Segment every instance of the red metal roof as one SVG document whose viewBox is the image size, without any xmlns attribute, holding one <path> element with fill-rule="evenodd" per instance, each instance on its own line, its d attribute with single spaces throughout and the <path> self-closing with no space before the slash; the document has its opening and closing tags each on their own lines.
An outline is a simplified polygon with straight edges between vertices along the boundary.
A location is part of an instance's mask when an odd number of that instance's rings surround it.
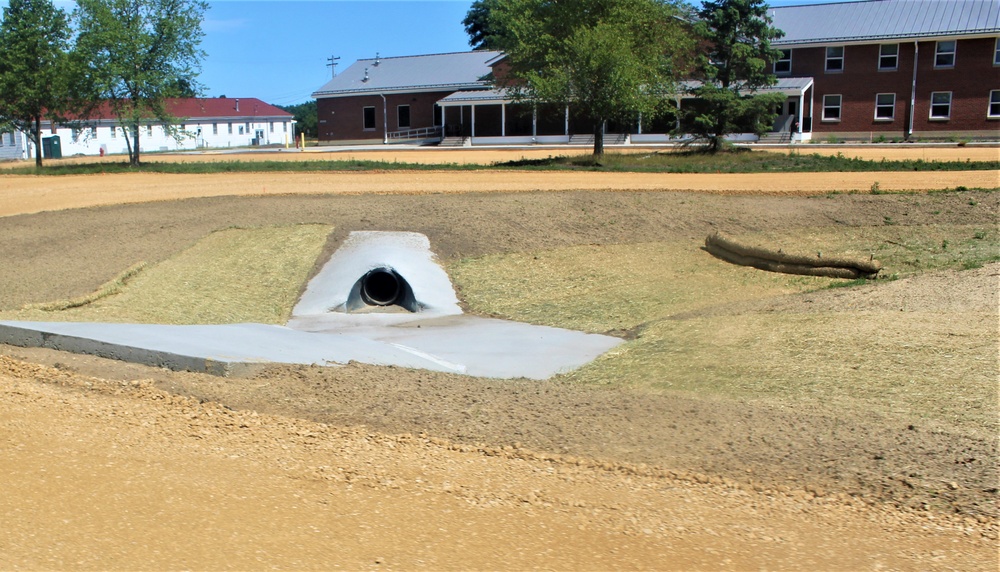
<svg viewBox="0 0 1000 572">
<path fill-rule="evenodd" d="M 256 98 L 173 98 L 166 100 L 166 109 L 172 116 L 181 119 L 218 118 L 238 118 L 242 119 L 260 117 L 293 118 L 292 114 Z M 87 118 L 91 120 L 113 120 L 118 119 L 107 104 L 102 104 Z"/>
</svg>

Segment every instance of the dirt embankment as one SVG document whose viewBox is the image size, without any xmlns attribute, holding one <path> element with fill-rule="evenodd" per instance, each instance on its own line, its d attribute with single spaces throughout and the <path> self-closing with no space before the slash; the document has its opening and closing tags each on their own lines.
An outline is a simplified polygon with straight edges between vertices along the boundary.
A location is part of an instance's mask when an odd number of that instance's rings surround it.
<svg viewBox="0 0 1000 572">
<path fill-rule="evenodd" d="M 781 401 L 726 400 L 675 394 L 648 395 L 558 382 L 499 381 L 352 364 L 342 368 L 269 368 L 248 379 L 224 379 L 45 351 L 1 347 L 0 374 L 0 464 L 5 491 L 0 497 L 0 569 L 294 568 L 555 569 L 995 569 L 997 562 L 996 437 Z M 851 228 L 881 225 L 997 224 L 996 194 L 782 196 L 722 195 L 735 190 L 799 193 L 805 184 L 828 190 L 850 190 L 839 174 L 758 181 L 741 177 L 698 178 L 721 194 L 652 191 L 672 187 L 674 178 L 621 175 L 564 184 L 593 190 L 530 192 L 532 185 L 504 174 L 481 190 L 511 188 L 511 193 L 467 193 L 478 181 L 429 174 L 343 178 L 334 175 L 176 179 L 164 175 L 46 178 L 0 177 L 0 203 L 12 213 L 121 202 L 133 204 L 0 217 L 4 264 L 0 268 L 0 309 L 84 294 L 136 261 L 158 262 L 220 227 L 319 222 L 336 226 L 328 251 L 350 230 L 410 230 L 426 233 L 442 258 L 597 244 L 690 240 L 699 243 L 711 230 L 756 231 L 779 228 Z M 847 290 L 706 310 L 731 315 L 752 311 L 800 313 L 847 306 L 883 312 L 901 301 L 960 319 L 964 310 L 941 300 L 996 304 L 998 268 L 990 265 L 975 271 L 931 275 L 892 283 L 875 298 Z M 289 194 L 310 191 L 318 195 L 171 199 L 199 194 L 272 194 L 271 182 Z M 952 173 L 929 188 L 980 186 L 963 173 Z M 858 174 L 858 190 L 891 185 L 885 174 Z M 429 195 L 369 195 L 366 190 L 390 193 L 424 185 Z M 900 188 L 923 188 L 930 174 L 918 173 Z M 555 179 L 535 176 L 534 188 L 561 188 Z"/>
</svg>

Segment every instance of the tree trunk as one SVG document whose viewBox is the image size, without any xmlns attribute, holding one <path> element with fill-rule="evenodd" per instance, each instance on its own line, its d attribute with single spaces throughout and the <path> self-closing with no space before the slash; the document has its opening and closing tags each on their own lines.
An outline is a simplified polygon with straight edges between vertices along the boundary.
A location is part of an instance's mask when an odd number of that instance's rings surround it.
<svg viewBox="0 0 1000 572">
<path fill-rule="evenodd" d="M 41 128 L 40 130 L 41 120 L 40 116 L 36 116 L 35 119 L 34 139 L 35 147 L 35 160 L 37 169 L 41 169 L 43 165 L 41 138 Z"/>
<path fill-rule="evenodd" d="M 140 127 L 138 123 L 136 123 L 132 126 L 133 136 L 133 144 L 130 155 L 130 166 L 138 167 L 140 164 Z"/>
<path fill-rule="evenodd" d="M 593 155 L 596 159 L 602 157 L 604 153 L 604 133 L 606 122 L 603 118 L 595 123 L 594 130 L 594 142 Z"/>
</svg>

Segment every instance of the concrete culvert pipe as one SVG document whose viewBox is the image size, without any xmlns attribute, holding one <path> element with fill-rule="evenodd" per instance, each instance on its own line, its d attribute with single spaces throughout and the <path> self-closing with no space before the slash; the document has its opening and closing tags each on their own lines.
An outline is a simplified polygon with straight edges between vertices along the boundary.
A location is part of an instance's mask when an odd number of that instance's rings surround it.
<svg viewBox="0 0 1000 572">
<path fill-rule="evenodd" d="M 395 304 L 399 301 L 403 293 L 402 280 L 391 268 L 376 268 L 365 274 L 361 281 L 361 297 L 366 304 L 378 306 L 387 306 Z"/>
</svg>

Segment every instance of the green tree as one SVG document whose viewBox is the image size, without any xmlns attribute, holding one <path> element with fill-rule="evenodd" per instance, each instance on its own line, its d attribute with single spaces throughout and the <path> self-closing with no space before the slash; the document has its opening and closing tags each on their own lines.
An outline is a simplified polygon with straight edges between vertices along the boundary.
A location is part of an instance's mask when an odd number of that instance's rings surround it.
<svg viewBox="0 0 1000 572">
<path fill-rule="evenodd" d="M 305 134 L 307 137 L 314 138 L 318 136 L 318 115 L 317 104 L 315 100 L 311 100 L 297 105 L 283 106 L 278 106 L 283 110 L 292 114 L 294 117 L 298 131 Z"/>
<path fill-rule="evenodd" d="M 118 120 L 125 137 L 131 165 L 140 164 L 140 124 L 155 120 L 176 137 L 182 136 L 176 128 L 177 119 L 171 116 L 165 105 L 166 99 L 198 93 L 200 87 L 196 79 L 204 53 L 199 47 L 203 35 L 201 24 L 208 4 L 201 0 L 77 0 L 77 9 L 74 15 L 79 32 L 77 51 L 83 63 L 84 73 L 79 76 L 78 89 L 96 104 L 107 105 Z"/>
<path fill-rule="evenodd" d="M 509 89 L 517 99 L 538 104 L 569 105 L 592 121 L 594 137 L 594 155 L 599 158 L 604 152 L 603 133 L 608 120 L 632 122 L 637 116 L 652 117 L 661 112 L 663 98 L 676 91 L 676 81 L 686 73 L 694 43 L 687 29 L 685 5 L 668 0 L 483 0 L 476 8 L 486 9 L 488 15 L 475 14 L 483 39 L 479 42 L 506 53 L 509 71 L 496 80 L 498 84 Z"/>
<path fill-rule="evenodd" d="M 689 92 L 701 101 L 682 114 L 684 128 L 708 144 L 708 150 L 714 153 L 723 149 L 726 134 L 748 131 L 761 135 L 770 129 L 776 116 L 775 109 L 785 101 L 785 95 L 778 93 L 758 94 L 759 90 L 774 85 L 777 81 L 771 70 L 772 62 L 779 58 L 780 51 L 771 47 L 770 42 L 783 36 L 783 32 L 773 27 L 767 12 L 768 6 L 764 0 L 709 0 L 704 2 L 695 29 L 706 48 L 701 61 L 702 83 Z"/>
<path fill-rule="evenodd" d="M 462 23 L 469 38 L 469 45 L 475 50 L 490 50 L 495 49 L 494 43 L 496 34 L 491 27 L 490 18 L 491 13 L 501 4 L 502 0 L 476 0 L 471 6 L 465 18 Z"/>
<path fill-rule="evenodd" d="M 3 20 L 0 25 L 0 124 L 26 133 L 34 145 L 36 167 L 42 167 L 41 124 L 43 115 L 52 121 L 67 109 L 68 99 L 65 79 L 71 33 L 67 14 L 54 6 L 50 0 L 12 0 L 3 11 Z"/>
</svg>

